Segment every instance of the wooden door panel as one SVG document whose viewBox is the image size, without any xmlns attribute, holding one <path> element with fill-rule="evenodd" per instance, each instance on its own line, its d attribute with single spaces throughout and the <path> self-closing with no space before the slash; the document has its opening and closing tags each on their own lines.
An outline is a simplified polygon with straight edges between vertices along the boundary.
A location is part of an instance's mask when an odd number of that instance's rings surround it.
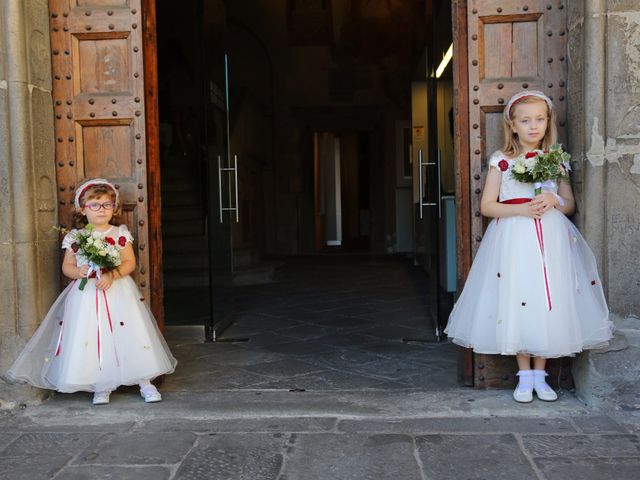
<svg viewBox="0 0 640 480">
<path fill-rule="evenodd" d="M 127 224 L 135 237 L 138 268 L 132 275 L 142 290 L 145 299 L 149 298 L 150 285 L 147 279 L 149 274 L 147 203 L 147 179 L 145 133 L 144 76 L 140 0 L 49 0 L 52 54 L 53 94 L 55 107 L 56 159 L 60 203 L 59 214 L 60 224 L 70 225 L 74 189 L 82 179 L 89 177 L 105 177 L 112 181 L 118 189 L 123 208 L 122 222 Z"/>
<path fill-rule="evenodd" d="M 469 222 L 471 257 L 478 251 L 488 220 L 480 216 L 480 202 L 489 155 L 503 146 L 502 113 L 504 106 L 512 95 L 523 89 L 541 90 L 551 97 L 558 113 L 560 142 L 565 140 L 566 104 L 566 9 L 557 2 L 541 1 L 467 0 L 467 16 L 468 134 L 468 171 L 462 169 L 468 177 L 460 185 L 469 184 L 469 216 L 462 222 Z M 473 376 L 475 387 L 486 388 L 512 386 L 515 382 L 515 358 L 475 354 Z M 553 372 L 558 372 L 562 362 L 557 361 L 549 366 Z M 469 270 L 462 272 L 465 278 Z"/>
</svg>

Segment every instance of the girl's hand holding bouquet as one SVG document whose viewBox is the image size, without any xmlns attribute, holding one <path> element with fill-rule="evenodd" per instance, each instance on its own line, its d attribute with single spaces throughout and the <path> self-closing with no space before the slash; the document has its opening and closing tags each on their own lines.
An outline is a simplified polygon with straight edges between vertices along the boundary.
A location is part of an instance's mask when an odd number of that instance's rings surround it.
<svg viewBox="0 0 640 480">
<path fill-rule="evenodd" d="M 101 289 L 108 289 L 113 281 L 113 275 L 111 272 L 117 268 L 121 263 L 120 253 L 115 240 L 110 237 L 102 238 L 100 232 L 95 231 L 92 224 L 87 224 L 85 228 L 74 233 L 74 242 L 71 246 L 74 253 L 83 257 L 89 262 L 86 271 L 83 267 L 79 267 L 79 272 L 84 274 L 79 286 L 79 290 L 84 290 L 88 279 L 94 276 L 97 278 L 96 286 Z M 103 277 L 103 272 L 108 274 Z M 63 233 L 69 233 L 63 230 Z"/>
<path fill-rule="evenodd" d="M 570 161 L 570 154 L 563 151 L 561 144 L 553 144 L 548 151 L 534 150 L 519 156 L 512 166 L 511 171 L 513 178 L 522 183 L 533 183 L 536 197 L 532 202 L 533 207 L 537 206 L 542 213 L 556 205 L 564 206 L 564 200 L 557 193 L 557 182 L 561 180 L 569 181 Z"/>
</svg>

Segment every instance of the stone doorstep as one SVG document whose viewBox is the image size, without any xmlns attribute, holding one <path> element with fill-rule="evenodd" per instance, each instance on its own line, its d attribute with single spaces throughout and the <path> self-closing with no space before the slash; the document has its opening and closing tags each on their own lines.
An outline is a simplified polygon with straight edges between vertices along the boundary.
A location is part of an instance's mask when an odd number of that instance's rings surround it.
<svg viewBox="0 0 640 480">
<path fill-rule="evenodd" d="M 236 420 L 258 418 L 331 417 L 346 419 L 373 419 L 396 418 L 400 419 L 460 417 L 465 418 L 491 417 L 552 418 L 563 418 L 594 414 L 594 410 L 587 408 L 569 393 L 561 392 L 559 401 L 552 403 L 538 401 L 525 405 L 514 403 L 510 391 L 477 391 L 460 388 L 442 391 L 420 391 L 411 389 L 395 391 L 319 391 L 293 392 L 280 390 L 244 391 L 233 390 L 208 392 L 164 392 L 162 402 L 153 405 L 145 404 L 135 392 L 113 393 L 110 405 L 97 407 L 91 405 L 90 394 L 57 395 L 52 400 L 37 407 L 29 407 L 17 414 L 31 418 L 38 423 L 62 422 L 82 418 L 83 423 L 98 423 L 140 421 L 164 418 L 178 418 L 188 420 Z"/>
</svg>

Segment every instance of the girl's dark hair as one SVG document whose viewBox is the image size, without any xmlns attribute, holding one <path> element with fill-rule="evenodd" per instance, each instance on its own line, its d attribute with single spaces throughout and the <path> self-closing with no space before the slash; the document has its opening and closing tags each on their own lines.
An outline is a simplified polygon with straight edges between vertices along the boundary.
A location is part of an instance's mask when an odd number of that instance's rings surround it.
<svg viewBox="0 0 640 480">
<path fill-rule="evenodd" d="M 87 225 L 88 221 L 86 217 L 81 210 L 83 208 L 87 201 L 104 195 L 108 195 L 113 203 L 116 201 L 116 194 L 109 186 L 98 184 L 88 188 L 84 194 L 79 199 L 80 209 L 73 209 L 72 222 L 74 228 L 83 228 Z M 121 215 L 122 211 L 121 207 L 118 203 L 114 208 L 112 217 L 111 222 L 117 217 Z"/>
</svg>

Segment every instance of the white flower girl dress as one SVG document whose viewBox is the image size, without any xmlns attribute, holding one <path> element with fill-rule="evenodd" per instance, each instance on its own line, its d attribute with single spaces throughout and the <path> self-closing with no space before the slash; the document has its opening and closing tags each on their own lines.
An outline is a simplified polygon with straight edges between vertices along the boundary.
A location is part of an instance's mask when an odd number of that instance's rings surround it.
<svg viewBox="0 0 640 480">
<path fill-rule="evenodd" d="M 593 253 L 577 229 L 565 215 L 553 207 L 537 222 L 531 218 L 520 216 L 493 219 L 488 226 L 476 255 L 464 288 L 452 311 L 445 332 L 454 343 L 471 348 L 478 353 L 512 355 L 520 353 L 549 358 L 571 356 L 583 350 L 605 345 L 612 336 L 612 325 Z M 508 160 L 500 150 L 491 155 L 489 164 L 497 168 L 501 160 L 507 160 L 509 168 L 502 173 L 499 201 L 506 203 L 521 203 L 534 197 L 534 186 L 516 181 L 512 176 L 510 168 L 515 160 Z"/>
<path fill-rule="evenodd" d="M 88 391 L 92 392 L 111 391 L 122 385 L 134 385 L 174 371 L 177 362 L 170 351 L 132 278 L 128 276 L 116 279 L 107 291 L 95 288 L 96 278 L 90 278 L 83 290 L 79 290 L 79 280 L 72 281 L 58 297 L 41 324 L 7 373 L 8 377 L 14 380 L 27 382 L 38 387 L 64 392 Z M 113 227 L 102 233 L 102 237 L 111 237 L 121 249 L 126 242 L 133 242 L 133 238 L 126 226 Z M 72 230 L 63 240 L 62 249 L 72 248 Z M 79 254 L 75 254 L 77 265 L 81 266 L 89 262 Z"/>
</svg>

